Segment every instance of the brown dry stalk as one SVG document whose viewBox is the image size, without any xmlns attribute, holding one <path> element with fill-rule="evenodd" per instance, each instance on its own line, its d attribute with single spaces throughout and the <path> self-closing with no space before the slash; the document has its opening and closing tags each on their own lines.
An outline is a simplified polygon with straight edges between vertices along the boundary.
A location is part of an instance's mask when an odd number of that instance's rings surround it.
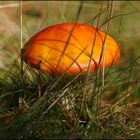
<svg viewBox="0 0 140 140">
<path fill-rule="evenodd" d="M 85 85 L 87 83 L 90 71 L 90 67 L 92 59 L 92 56 L 94 52 L 94 47 L 96 39 L 96 38 L 98 31 L 98 26 L 99 28 L 101 14 L 99 14 L 97 23 L 96 27 L 97 31 L 95 33 L 93 42 L 92 46 L 91 55 L 90 53 L 90 58 L 87 70 L 87 75 Z M 101 1 L 100 9 L 100 13 L 102 13 L 102 11 L 103 1 Z"/>
<path fill-rule="evenodd" d="M 105 38 L 104 39 L 102 48 L 103 52 L 103 65 L 102 70 L 103 68 L 102 75 L 102 86 L 103 88 L 105 83 L 104 82 L 105 68 L 105 52 L 106 48 L 105 43 L 107 35 L 109 29 L 109 25 L 110 21 L 109 19 L 112 17 L 113 9 L 113 1 L 111 1 L 110 4 L 111 5 L 108 13 L 107 20 L 108 21 L 106 25 Z M 102 53 L 101 56 L 102 58 Z"/>
<path fill-rule="evenodd" d="M 22 15 L 23 17 L 22 12 L 22 3 L 23 5 L 22 0 L 20 0 L 19 6 L 20 12 L 20 53 L 22 50 L 23 43 L 22 45 L 23 39 L 22 28 L 23 24 L 22 26 L 23 20 Z M 21 79 L 23 83 L 23 72 L 24 74 L 23 69 L 23 61 L 21 57 L 20 56 L 21 66 L 20 64 L 21 70 Z"/>
</svg>

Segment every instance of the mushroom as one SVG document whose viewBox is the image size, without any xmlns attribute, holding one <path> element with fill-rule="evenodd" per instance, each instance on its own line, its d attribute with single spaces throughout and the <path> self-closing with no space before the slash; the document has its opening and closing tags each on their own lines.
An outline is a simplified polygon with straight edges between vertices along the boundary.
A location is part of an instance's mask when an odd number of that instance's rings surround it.
<svg viewBox="0 0 140 140">
<path fill-rule="evenodd" d="M 31 66 L 35 68 L 50 74 L 60 74 L 65 73 L 69 75 L 73 75 L 82 72 L 85 74 L 88 72 L 89 61 L 90 63 L 90 67 L 89 72 L 93 72 L 99 68 L 99 64 L 100 66 L 104 65 L 104 67 L 109 67 L 119 59 L 120 55 L 120 50 L 119 46 L 115 40 L 107 34 L 105 41 L 105 55 L 104 53 L 105 60 L 103 64 L 102 58 L 100 62 L 100 59 L 103 46 L 103 42 L 105 37 L 105 33 L 89 25 L 84 24 L 72 23 L 65 23 L 63 24 L 59 24 L 48 27 L 34 35 L 25 45 L 22 50 L 21 56 L 23 60 Z M 91 54 L 92 47 L 94 47 L 93 54 Z M 95 34 L 96 32 L 96 38 L 94 43 L 94 41 Z M 91 63 L 90 61 L 91 58 Z"/>
</svg>

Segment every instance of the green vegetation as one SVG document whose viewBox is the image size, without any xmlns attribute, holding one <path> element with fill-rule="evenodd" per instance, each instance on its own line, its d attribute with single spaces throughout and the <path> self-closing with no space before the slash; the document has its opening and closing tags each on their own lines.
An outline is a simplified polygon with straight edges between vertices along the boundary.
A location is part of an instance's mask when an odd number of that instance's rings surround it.
<svg viewBox="0 0 140 140">
<path fill-rule="evenodd" d="M 102 87 L 102 70 L 89 75 L 87 83 L 85 83 L 86 76 L 78 75 L 71 77 L 65 75 L 63 76 L 48 75 L 40 72 L 40 76 L 43 96 L 38 100 L 38 86 L 39 72 L 24 63 L 23 64 L 23 75 L 21 71 L 22 71 L 20 56 L 20 11 L 18 2 L 1 2 L 0 3 L 0 84 L 0 138 L 16 138 L 20 139 L 25 138 L 43 139 L 56 138 L 105 138 L 122 139 L 133 138 L 138 139 L 140 136 L 140 75 L 140 50 L 139 46 L 140 42 L 139 38 L 140 30 L 140 16 L 139 1 L 114 1 L 112 17 L 109 21 L 109 34 L 115 38 L 119 42 L 121 50 L 121 57 L 119 62 L 111 67 L 105 70 L 105 85 Z M 34 34 L 47 26 L 60 23 L 69 22 L 73 22 L 84 23 L 92 25 L 96 27 L 100 11 L 101 1 L 86 1 L 82 3 L 79 1 L 49 1 L 35 2 L 23 2 L 23 24 L 22 28 L 23 34 L 23 44 Z M 103 10 L 99 26 L 103 24 L 102 28 L 105 32 L 105 25 L 106 17 L 109 11 L 107 8 L 108 1 L 103 1 Z M 10 6 L 16 4 L 12 7 Z"/>
</svg>

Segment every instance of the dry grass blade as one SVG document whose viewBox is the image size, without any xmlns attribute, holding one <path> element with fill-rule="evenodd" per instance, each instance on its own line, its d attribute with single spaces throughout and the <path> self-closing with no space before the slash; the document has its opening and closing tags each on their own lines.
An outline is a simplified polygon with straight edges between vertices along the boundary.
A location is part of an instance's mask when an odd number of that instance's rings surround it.
<svg viewBox="0 0 140 140">
<path fill-rule="evenodd" d="M 100 18 L 101 14 L 100 14 L 99 15 L 96 27 L 97 29 L 94 36 L 92 47 L 91 53 L 90 54 L 90 58 L 87 70 L 87 76 L 85 84 L 87 83 L 89 75 L 91 63 L 92 59 L 92 55 L 94 54 L 94 46 L 96 41 L 96 37 L 98 32 L 98 28 L 100 23 Z M 102 12 L 102 10 L 103 0 L 100 5 L 100 11 L 99 9 L 100 13 L 103 13 Z"/>
<path fill-rule="evenodd" d="M 81 1 L 79 6 L 78 9 L 76 18 L 76 22 L 78 22 L 80 17 L 80 13 L 81 13 L 84 1 Z"/>
<path fill-rule="evenodd" d="M 58 101 L 59 99 L 63 97 L 66 92 L 67 92 L 68 88 L 67 88 L 59 95 L 60 96 L 56 98 L 58 99 L 54 99 L 56 100 L 49 106 L 45 112 L 43 112 L 43 115 L 47 113 Z"/>
<path fill-rule="evenodd" d="M 19 6 L 20 8 L 20 53 L 22 51 L 23 43 L 23 32 L 22 34 L 23 30 L 22 31 L 23 24 L 23 20 L 22 7 L 22 3 L 23 5 L 22 0 L 20 0 Z M 20 59 L 21 63 L 21 78 L 23 82 L 23 73 L 24 75 L 23 70 L 23 62 L 22 58 L 20 58 L 21 60 Z"/>
</svg>

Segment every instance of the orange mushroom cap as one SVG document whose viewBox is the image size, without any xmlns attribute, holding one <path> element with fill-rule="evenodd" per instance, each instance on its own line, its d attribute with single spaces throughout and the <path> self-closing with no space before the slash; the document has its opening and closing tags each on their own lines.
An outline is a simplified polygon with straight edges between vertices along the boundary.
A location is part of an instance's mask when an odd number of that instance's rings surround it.
<svg viewBox="0 0 140 140">
<path fill-rule="evenodd" d="M 91 55 L 92 46 L 93 48 L 94 46 L 93 50 L 92 59 L 90 65 L 90 72 L 92 72 L 98 69 L 99 65 L 99 61 L 100 61 L 100 66 L 104 65 L 103 64 L 102 57 L 101 62 L 100 58 L 103 46 L 103 42 L 105 37 L 105 33 L 91 26 L 83 24 L 71 23 L 63 23 L 65 24 L 60 24 L 48 27 L 34 35 L 25 45 L 22 50 L 21 56 L 22 55 L 23 60 L 30 65 L 35 68 L 51 74 L 61 74 L 66 72 L 66 74 L 70 75 L 77 74 L 81 72 L 87 73 Z M 118 60 L 120 56 L 120 51 L 119 47 L 117 43 L 113 38 L 108 35 L 107 34 L 105 41 L 104 67 L 108 67 L 110 66 Z M 95 43 L 94 41 L 95 33 L 96 34 Z"/>
</svg>

